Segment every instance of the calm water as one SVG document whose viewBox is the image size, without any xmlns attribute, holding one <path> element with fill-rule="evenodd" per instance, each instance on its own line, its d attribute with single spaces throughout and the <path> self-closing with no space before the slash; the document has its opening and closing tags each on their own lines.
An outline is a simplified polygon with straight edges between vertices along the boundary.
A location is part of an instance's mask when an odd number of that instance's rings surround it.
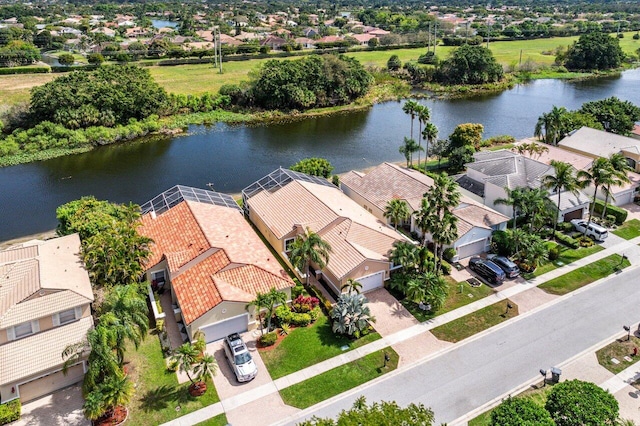
<svg viewBox="0 0 640 426">
<path fill-rule="evenodd" d="M 290 123 L 255 127 L 218 125 L 208 128 L 201 126 L 193 127 L 189 136 L 101 148 L 88 153 L 0 169 L 0 241 L 55 228 L 55 207 L 88 194 L 113 201 L 143 203 L 173 185 L 182 184 L 205 188 L 207 183 L 212 183 L 217 191 L 234 193 L 280 166 L 288 167 L 305 157 L 314 156 L 327 158 L 335 167 L 335 172 L 368 167 L 384 161 L 399 161 L 403 159 L 398 148 L 404 136 L 408 136 L 410 120 L 401 110 L 402 102 L 378 104 L 368 111 L 313 119 Z M 477 122 L 485 125 L 485 137 L 509 133 L 517 138 L 530 137 L 538 117 L 555 105 L 575 109 L 585 102 L 614 96 L 640 104 L 640 69 L 624 73 L 622 77 L 576 83 L 548 80 L 537 81 L 496 95 L 457 100 L 420 100 L 432 110 L 432 121 L 440 128 L 440 137 L 447 137 L 458 123 Z"/>
<path fill-rule="evenodd" d="M 153 26 L 154 27 L 158 29 L 165 27 L 177 28 L 179 25 L 179 23 L 174 21 L 162 20 L 152 19 L 151 22 Z"/>
</svg>

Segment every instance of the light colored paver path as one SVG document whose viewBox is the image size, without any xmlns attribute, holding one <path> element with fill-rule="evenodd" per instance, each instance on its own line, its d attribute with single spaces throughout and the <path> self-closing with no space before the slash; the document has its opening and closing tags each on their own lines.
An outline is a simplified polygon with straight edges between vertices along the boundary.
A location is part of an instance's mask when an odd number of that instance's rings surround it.
<svg viewBox="0 0 640 426">
<path fill-rule="evenodd" d="M 52 394 L 28 403 L 22 405 L 22 414 L 19 420 L 10 424 L 13 426 L 39 426 L 43 425 L 52 426 L 88 426 L 92 423 L 85 418 L 82 409 L 84 402 L 79 384 L 57 391 Z"/>
<path fill-rule="evenodd" d="M 519 280 L 509 282 L 508 288 L 501 289 L 494 294 L 434 318 L 423 323 L 415 324 L 364 346 L 278 379 L 269 384 L 260 386 L 251 392 L 244 392 L 221 403 L 227 411 L 251 403 L 287 387 L 322 373 L 389 346 L 394 346 L 427 332 L 436 327 L 462 317 L 483 308 L 508 298 L 512 298 L 545 282 L 615 253 L 628 255 L 632 265 L 640 264 L 640 237 L 628 241 L 612 239 L 613 244 L 601 251 L 527 281 Z M 430 358 L 438 355 L 439 351 L 429 351 L 426 357 Z M 178 425 L 187 424 L 173 421 L 164 425 Z M 210 406 L 191 414 L 196 416 L 199 411 L 210 409 Z M 528 306 L 529 310 L 533 310 L 533 306 Z"/>
</svg>

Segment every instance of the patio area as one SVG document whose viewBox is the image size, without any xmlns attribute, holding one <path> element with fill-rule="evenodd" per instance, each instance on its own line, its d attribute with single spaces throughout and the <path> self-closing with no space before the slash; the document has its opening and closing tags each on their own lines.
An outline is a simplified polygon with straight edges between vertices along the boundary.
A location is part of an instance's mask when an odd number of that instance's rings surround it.
<svg viewBox="0 0 640 426">
<path fill-rule="evenodd" d="M 182 345 L 186 341 L 188 340 L 188 336 L 185 331 L 181 331 L 180 326 L 184 327 L 184 325 L 176 320 L 175 311 L 178 307 L 172 303 L 170 291 L 165 291 L 160 297 L 160 301 L 162 309 L 165 314 L 165 327 L 171 350 L 175 349 Z"/>
</svg>

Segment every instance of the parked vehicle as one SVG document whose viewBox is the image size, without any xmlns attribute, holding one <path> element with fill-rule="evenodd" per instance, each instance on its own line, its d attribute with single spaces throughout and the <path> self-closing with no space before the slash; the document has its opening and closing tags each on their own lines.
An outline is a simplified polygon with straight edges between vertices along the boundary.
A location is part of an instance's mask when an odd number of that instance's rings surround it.
<svg viewBox="0 0 640 426">
<path fill-rule="evenodd" d="M 508 258 L 504 256 L 495 256 L 489 260 L 494 263 L 503 270 L 508 278 L 515 278 L 519 276 L 520 270 L 518 266 L 512 261 Z"/>
<path fill-rule="evenodd" d="M 234 333 L 229 335 L 225 338 L 224 349 L 226 357 L 236 377 L 239 382 L 246 382 L 251 380 L 256 377 L 258 371 L 250 353 L 238 333 Z"/>
<path fill-rule="evenodd" d="M 482 278 L 488 282 L 497 285 L 502 284 L 506 276 L 505 272 L 497 265 L 491 261 L 487 260 L 477 257 L 472 257 L 469 261 L 469 265 L 470 269 L 478 274 Z"/>
<path fill-rule="evenodd" d="M 604 241 L 608 237 L 608 233 L 607 229 L 597 224 L 580 219 L 572 219 L 571 223 L 577 231 L 583 233 L 587 236 L 592 238 L 597 241 Z"/>
</svg>

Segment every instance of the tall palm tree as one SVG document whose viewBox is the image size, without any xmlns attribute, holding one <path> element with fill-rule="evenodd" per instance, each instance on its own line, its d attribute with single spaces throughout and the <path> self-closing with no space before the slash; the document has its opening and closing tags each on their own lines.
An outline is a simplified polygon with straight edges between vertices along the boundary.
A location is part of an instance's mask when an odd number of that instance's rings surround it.
<svg viewBox="0 0 640 426">
<path fill-rule="evenodd" d="M 216 360 L 214 356 L 206 353 L 199 358 L 193 366 L 193 370 L 194 378 L 203 385 L 206 392 L 206 383 L 208 378 L 213 378 L 217 373 L 218 369 L 218 365 Z"/>
<path fill-rule="evenodd" d="M 103 312 L 110 312 L 115 314 L 121 326 L 127 329 L 127 338 L 134 344 L 137 349 L 146 336 L 149 328 L 148 311 L 146 300 L 142 295 L 139 286 L 135 285 L 126 285 L 124 286 L 115 286 L 106 296 L 100 310 Z"/>
<path fill-rule="evenodd" d="M 424 280 L 426 289 L 426 299 L 431 305 L 432 311 L 437 311 L 443 306 L 448 294 L 448 285 L 444 278 L 439 274 L 431 272 L 426 272 L 422 274 L 422 279 Z"/>
<path fill-rule="evenodd" d="M 407 271 L 414 269 L 418 264 L 420 260 L 419 257 L 418 248 L 413 244 L 407 241 L 398 241 L 393 244 L 394 248 L 391 250 L 390 259 L 395 265 L 400 265 Z"/>
<path fill-rule="evenodd" d="M 436 125 L 430 122 L 427 122 L 422 132 L 422 138 L 426 140 L 425 157 L 425 161 L 429 161 L 428 160 L 430 153 L 429 147 L 431 142 L 437 139 L 438 133 L 438 129 Z M 426 165 L 425 168 L 426 171 Z"/>
<path fill-rule="evenodd" d="M 410 217 L 410 214 L 407 202 L 403 200 L 399 199 L 393 199 L 388 201 L 383 214 L 385 218 L 389 218 L 393 221 L 395 230 L 397 230 L 398 225 L 401 221 L 405 220 Z"/>
<path fill-rule="evenodd" d="M 317 265 L 321 270 L 329 263 L 329 256 L 332 250 L 330 244 L 322 239 L 320 235 L 312 231 L 308 226 L 304 233 L 297 236 L 293 243 L 292 242 L 290 257 L 292 263 L 297 269 L 306 274 L 306 283 L 309 284 L 308 270 L 310 263 Z"/>
<path fill-rule="evenodd" d="M 606 188 L 604 205 L 601 216 L 602 218 L 606 218 L 606 213 L 609 197 L 613 198 L 611 195 L 611 187 L 621 185 L 624 183 L 629 183 L 630 181 L 628 173 L 633 170 L 628 164 L 626 159 L 622 153 L 614 153 L 609 157 L 609 161 L 613 173 L 611 182 L 605 184 Z"/>
<path fill-rule="evenodd" d="M 519 213 L 525 213 L 526 206 L 525 203 L 525 189 L 521 188 L 516 188 L 512 189 L 505 187 L 504 189 L 507 195 L 507 198 L 499 198 L 494 201 L 494 205 L 506 205 L 512 207 L 513 211 L 513 229 L 517 229 L 517 219 Z"/>
<path fill-rule="evenodd" d="M 607 158 L 597 157 L 592 163 L 588 170 L 580 170 L 577 174 L 580 187 L 586 187 L 590 185 L 594 185 L 594 190 L 592 204 L 589 213 L 588 222 L 591 222 L 599 189 L 603 187 L 608 197 L 608 192 L 607 188 L 617 181 L 610 162 Z M 587 228 L 586 226 L 583 234 L 586 234 Z"/>
<path fill-rule="evenodd" d="M 345 284 L 341 287 L 341 290 L 349 294 L 353 293 L 360 294 L 362 288 L 362 284 L 359 282 L 351 278 L 349 278 Z"/>
<path fill-rule="evenodd" d="M 553 106 L 552 110 L 548 113 L 544 113 L 539 117 L 534 130 L 534 135 L 545 141 L 546 143 L 555 145 L 564 135 L 564 118 L 568 112 L 566 108 Z"/>
<path fill-rule="evenodd" d="M 279 305 L 285 304 L 287 300 L 287 297 L 285 293 L 277 291 L 273 286 L 266 295 L 267 305 L 266 307 L 267 311 L 267 332 L 269 332 L 271 328 L 271 322 L 275 308 Z"/>
<path fill-rule="evenodd" d="M 399 151 L 401 153 L 404 155 L 407 162 L 407 167 L 412 166 L 412 157 L 414 153 L 423 149 L 414 139 L 410 139 L 405 137 L 403 145 L 400 146 Z"/>
<path fill-rule="evenodd" d="M 411 119 L 411 127 L 410 138 L 413 139 L 413 123 L 416 116 L 416 112 L 419 105 L 416 101 L 412 100 L 407 100 L 409 101 L 406 101 L 402 108 L 403 112 L 406 114 L 410 115 Z"/>
<path fill-rule="evenodd" d="M 419 125 L 418 138 L 418 143 L 419 147 L 418 152 L 418 168 L 420 168 L 421 159 L 420 156 L 420 151 L 422 150 L 421 143 L 422 128 L 422 124 L 426 124 L 430 119 L 430 111 L 428 107 L 422 105 L 418 105 L 418 109 L 417 109 L 416 113 L 418 120 Z"/>
<path fill-rule="evenodd" d="M 256 298 L 247 305 L 247 310 L 250 306 L 254 307 L 260 324 L 261 335 L 264 335 L 264 331 L 262 318 L 262 310 L 267 308 L 269 305 L 269 297 L 267 293 L 262 293 L 258 292 L 256 295 Z"/>
<path fill-rule="evenodd" d="M 178 368 L 178 370 L 185 373 L 192 384 L 195 385 L 195 382 L 191 376 L 191 373 L 193 366 L 197 361 L 200 355 L 199 351 L 189 342 L 182 345 L 176 349 L 171 357 L 171 361 L 170 362 Z"/>
<path fill-rule="evenodd" d="M 556 216 L 553 227 L 554 237 L 560 217 L 561 196 L 563 191 L 577 193 L 579 186 L 578 181 L 575 174 L 575 170 L 571 164 L 564 162 L 552 160 L 551 165 L 554 169 L 554 174 L 544 176 L 542 180 L 542 186 L 547 189 L 557 194 L 557 209 Z"/>
<path fill-rule="evenodd" d="M 525 222 L 528 223 L 529 232 L 533 232 L 534 229 L 539 230 L 548 222 L 550 212 L 553 211 L 553 204 L 549 199 L 549 194 L 547 190 L 543 188 L 536 188 L 534 189 L 527 189 L 523 194 L 523 212 L 525 216 Z"/>
</svg>

